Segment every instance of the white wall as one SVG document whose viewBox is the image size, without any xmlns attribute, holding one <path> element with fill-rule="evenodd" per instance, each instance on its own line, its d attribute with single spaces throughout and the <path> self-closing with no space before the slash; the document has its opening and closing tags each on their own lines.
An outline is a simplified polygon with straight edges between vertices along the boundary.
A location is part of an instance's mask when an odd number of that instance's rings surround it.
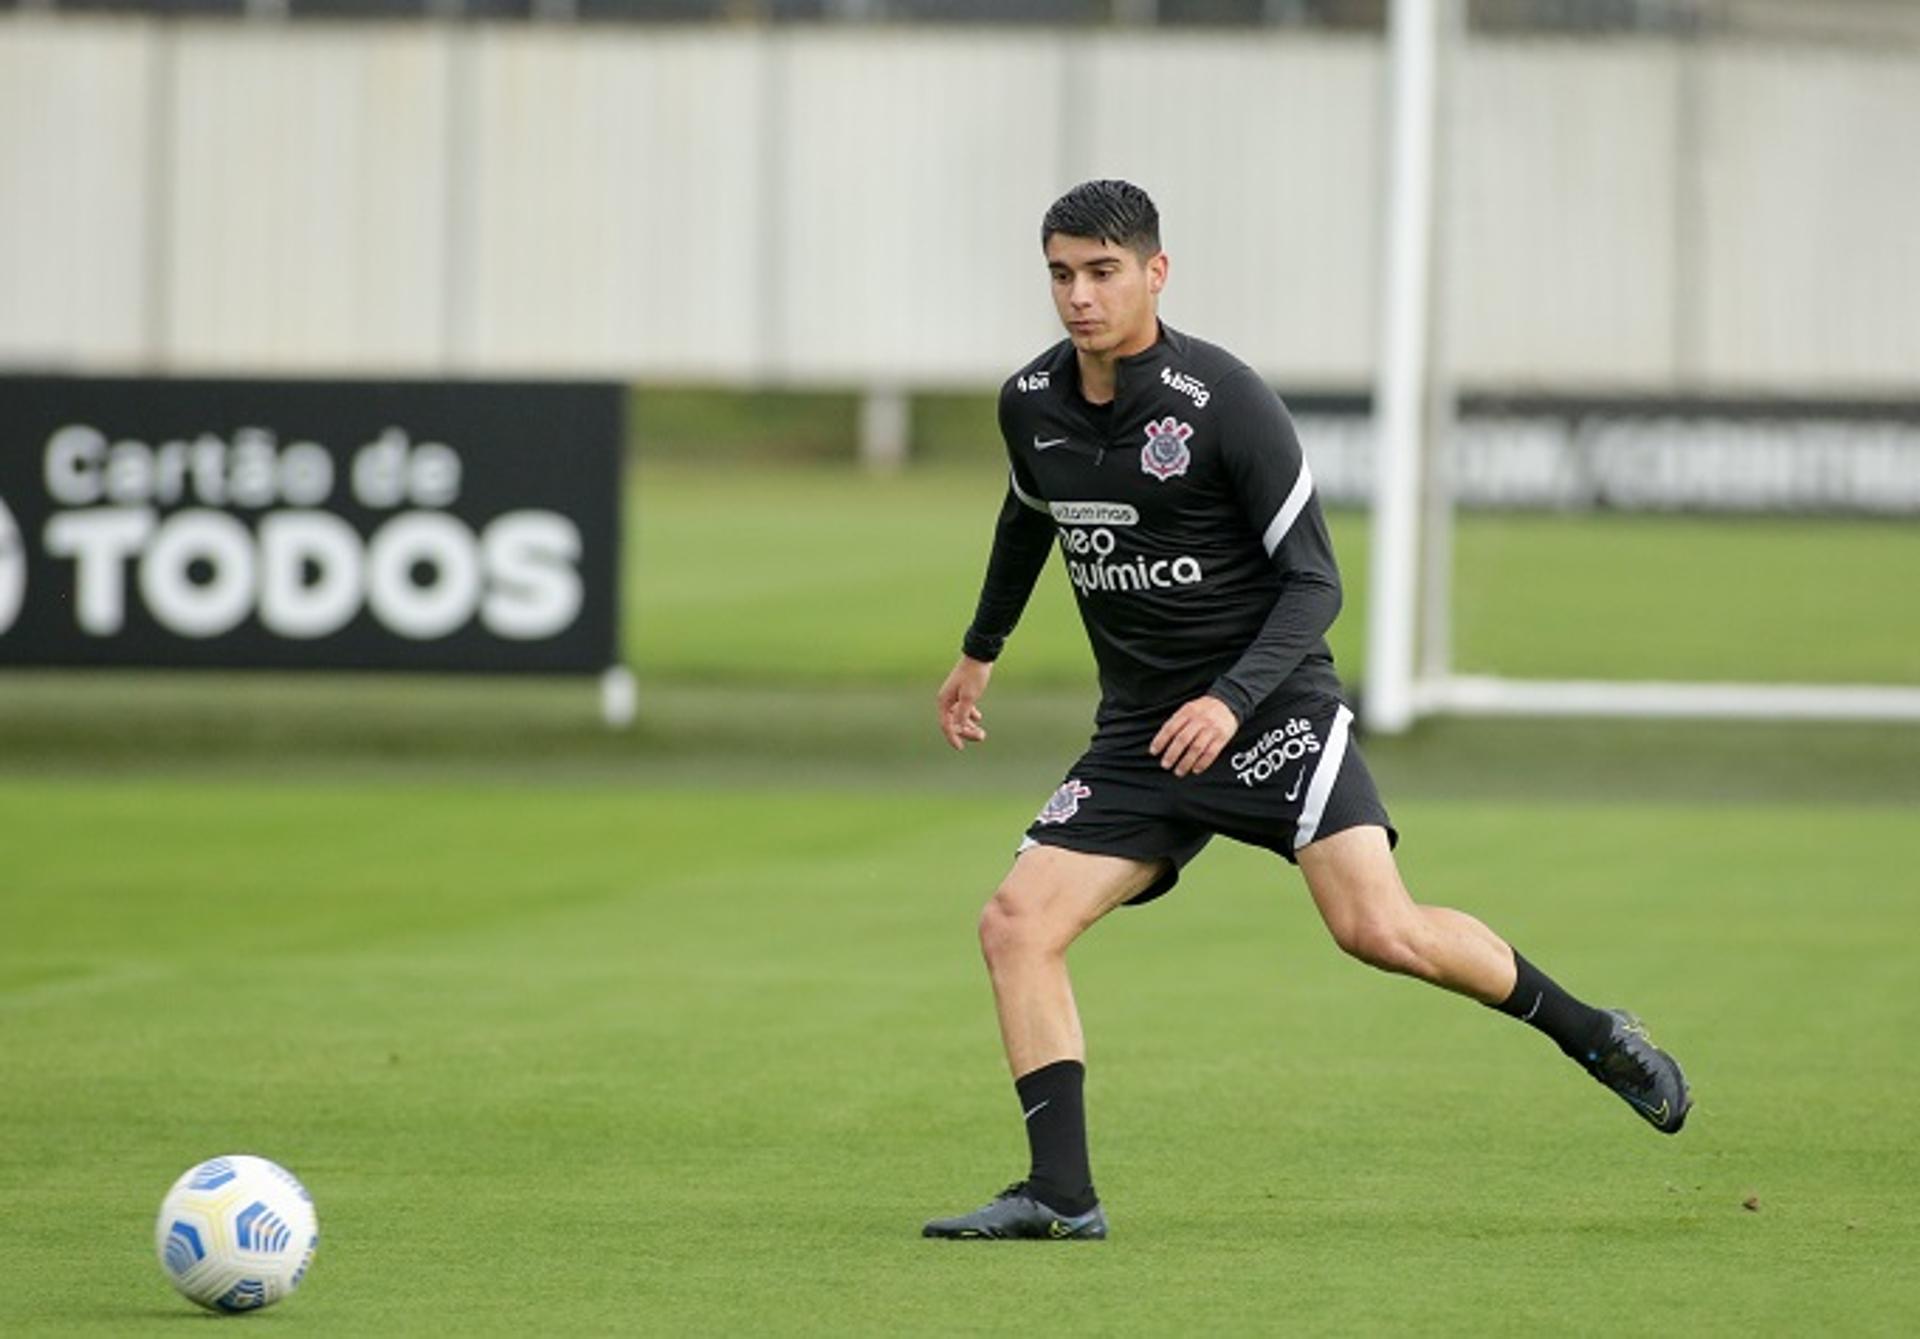
<svg viewBox="0 0 1920 1339">
<path fill-rule="evenodd" d="M 274 28 L 240 24 L 181 31 L 170 72 L 166 226 L 162 358 L 171 369 L 232 368 L 423 371 L 439 365 L 446 287 L 448 46 L 439 34 L 426 28 L 397 28 L 378 35 L 321 26 L 290 42 Z"/>
<path fill-rule="evenodd" d="M 1702 373 L 1715 382 L 1777 390 L 1805 380 L 1864 388 L 1920 386 L 1920 95 L 1920 58 L 1861 50 L 1805 54 L 1736 46 L 1713 53 L 1703 69 L 1704 206 L 1708 239 L 1702 259 L 1709 312 L 1701 348 Z"/>
<path fill-rule="evenodd" d="M 1504 386 L 1649 386 L 1671 382 L 1677 370 L 1675 304 L 1687 301 L 1677 256 L 1679 55 L 1670 45 L 1636 42 L 1585 44 L 1539 42 L 1480 46 L 1461 62 L 1454 85 L 1455 127 L 1445 181 L 1448 322 L 1445 355 L 1474 380 Z"/>
<path fill-rule="evenodd" d="M 149 159 L 153 58 L 149 28 L 114 24 L 73 27 L 16 19 L 0 25 L 0 362 L 135 363 L 150 353 L 150 276 L 153 271 Z"/>
<path fill-rule="evenodd" d="M 571 372 L 749 378 L 764 366 L 757 292 L 769 277 L 757 221 L 766 211 L 761 142 L 765 119 L 765 50 L 740 34 L 701 30 L 562 29 L 482 28 L 465 40 L 461 110 L 471 134 L 463 147 L 449 268 L 460 277 L 447 354 L 460 366 L 492 372 Z"/>
<path fill-rule="evenodd" d="M 779 186 L 769 216 L 776 287 L 774 370 L 803 379 L 857 379 L 873 369 L 910 382 L 997 380 L 1041 345 L 1050 308 L 1038 248 L 1038 214 L 1056 194 L 1062 65 L 1059 39 L 1041 33 L 1026 41 L 961 31 L 930 38 L 916 29 L 886 28 L 852 33 L 817 31 L 777 39 L 785 69 L 773 134 Z"/>
<path fill-rule="evenodd" d="M 1373 362 L 1382 60 L 1373 39 L 1266 32 L 226 24 L 12 17 L 0 21 L 0 365 L 123 369 L 596 375 L 815 383 L 988 384 L 1055 337 L 1037 245 L 1038 216 L 1061 189 L 1090 175 L 1130 175 L 1157 195 L 1174 269 L 1163 311 L 1294 386 L 1366 384 Z M 1475 40 L 1455 80 L 1446 235 L 1449 358 L 1469 385 L 1912 393 L 1920 362 L 1920 168 L 1899 142 L 1920 120 L 1920 54 L 1803 46 Z"/>
<path fill-rule="evenodd" d="M 1160 206 L 1172 270 L 1162 310 L 1172 323 L 1231 347 L 1250 362 L 1299 382 L 1347 384 L 1370 381 L 1374 341 L 1383 60 L 1376 43 L 1359 39 L 1286 37 L 1267 34 L 1162 36 L 1148 34 L 1105 37 L 1089 52 L 1085 101 L 1077 111 L 1080 144 L 1060 184 L 1095 176 L 1121 176 L 1141 182 Z M 1037 246 L 1037 227 L 1030 221 L 1024 242 Z"/>
</svg>

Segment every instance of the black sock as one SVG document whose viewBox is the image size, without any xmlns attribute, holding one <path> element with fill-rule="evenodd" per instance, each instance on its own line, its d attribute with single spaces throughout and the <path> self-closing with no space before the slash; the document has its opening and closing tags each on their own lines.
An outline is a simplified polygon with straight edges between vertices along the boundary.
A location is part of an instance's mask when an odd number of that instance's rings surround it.
<svg viewBox="0 0 1920 1339">
<path fill-rule="evenodd" d="M 1071 1216 L 1089 1211 L 1097 1202 L 1091 1182 L 1086 1139 L 1083 1097 L 1084 1065 L 1076 1060 L 1061 1060 L 1033 1070 L 1015 1080 L 1031 1151 L 1031 1170 L 1027 1179 L 1028 1193 L 1060 1214 Z"/>
<path fill-rule="evenodd" d="M 1610 1032 L 1612 1021 L 1608 1014 L 1576 1000 L 1515 950 L 1513 954 L 1517 973 L 1514 991 L 1505 1001 L 1493 1007 L 1525 1022 L 1547 1035 L 1572 1059 L 1584 1063 L 1593 1057 Z"/>
</svg>

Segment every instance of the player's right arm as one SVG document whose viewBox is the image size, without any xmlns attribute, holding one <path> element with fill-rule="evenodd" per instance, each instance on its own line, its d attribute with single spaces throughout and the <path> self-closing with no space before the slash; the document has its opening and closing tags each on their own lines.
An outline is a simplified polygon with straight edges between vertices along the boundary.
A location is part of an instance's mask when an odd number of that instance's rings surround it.
<svg viewBox="0 0 1920 1339">
<path fill-rule="evenodd" d="M 993 666 L 1024 610 L 1051 549 L 1055 529 L 1052 517 L 1015 447 L 1015 437 L 1008 432 L 1009 407 L 1007 393 L 1002 392 L 1000 422 L 1010 461 L 1009 485 L 996 524 L 991 552 L 975 614 L 962 642 L 962 656 L 940 690 L 938 701 L 942 732 L 955 750 L 986 738 L 977 704 L 985 690 Z"/>
</svg>

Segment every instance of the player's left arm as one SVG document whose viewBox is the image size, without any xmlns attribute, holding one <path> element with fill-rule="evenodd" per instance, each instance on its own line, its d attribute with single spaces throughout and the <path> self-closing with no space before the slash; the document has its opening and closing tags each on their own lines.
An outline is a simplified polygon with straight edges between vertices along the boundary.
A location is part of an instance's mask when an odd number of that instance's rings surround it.
<svg viewBox="0 0 1920 1339">
<path fill-rule="evenodd" d="M 1163 766 L 1181 776 L 1207 768 L 1259 703 L 1278 687 L 1329 630 L 1341 607 L 1342 595 L 1337 565 L 1310 472 L 1289 414 L 1275 393 L 1250 370 L 1240 369 L 1218 383 L 1221 459 L 1251 527 L 1281 578 L 1280 594 L 1258 633 L 1236 662 L 1199 697 L 1184 705 L 1163 725 L 1150 747 Z"/>
</svg>

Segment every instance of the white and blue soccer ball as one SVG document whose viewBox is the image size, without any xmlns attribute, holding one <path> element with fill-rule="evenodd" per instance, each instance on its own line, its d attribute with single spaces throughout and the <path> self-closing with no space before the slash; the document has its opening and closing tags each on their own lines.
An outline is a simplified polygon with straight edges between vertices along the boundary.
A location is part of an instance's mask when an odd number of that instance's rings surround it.
<svg viewBox="0 0 1920 1339">
<path fill-rule="evenodd" d="M 156 1225 L 156 1248 L 163 1271 L 176 1289 L 193 1302 L 220 1313 L 258 1310 L 283 1298 L 299 1286 L 313 1260 L 318 1241 L 317 1219 L 310 1194 L 290 1172 L 270 1160 L 248 1154 L 216 1157 L 189 1169 L 176 1181 L 164 1199 Z"/>
</svg>

